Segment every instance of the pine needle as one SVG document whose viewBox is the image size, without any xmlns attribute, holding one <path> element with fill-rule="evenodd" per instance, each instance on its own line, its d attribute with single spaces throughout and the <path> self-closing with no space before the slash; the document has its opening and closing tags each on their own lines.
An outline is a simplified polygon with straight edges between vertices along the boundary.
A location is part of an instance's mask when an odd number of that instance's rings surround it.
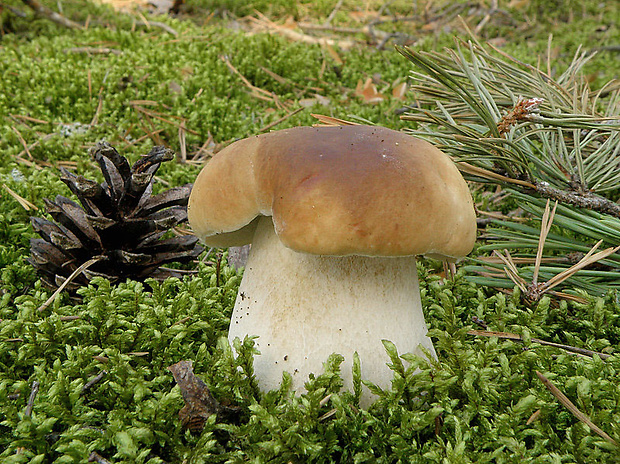
<svg viewBox="0 0 620 464">
<path fill-rule="evenodd" d="M 319 120 L 322 125 L 332 126 L 353 125 L 360 125 L 354 122 L 341 119 L 325 115 L 311 113 L 311 116 Z"/>
<path fill-rule="evenodd" d="M 601 239 L 590 251 L 589 253 L 576 264 L 553 277 L 547 282 L 544 285 L 546 291 L 560 284 L 569 278 L 578 271 L 597 262 L 598 261 L 603 259 L 620 250 L 620 246 L 613 248 L 608 248 L 593 255 L 593 253 L 603 241 Z"/>
<path fill-rule="evenodd" d="M 482 168 L 477 166 L 472 165 L 463 161 L 457 162 L 457 167 L 463 172 L 491 180 L 497 181 L 503 183 L 508 183 L 513 184 L 520 185 L 527 188 L 535 189 L 535 185 L 529 182 L 524 181 L 517 179 L 513 179 L 488 170 Z"/>
<path fill-rule="evenodd" d="M 29 201 L 19 195 L 11 189 L 5 184 L 3 184 L 3 188 L 27 211 L 34 210 L 38 210 L 38 207 Z"/>
<path fill-rule="evenodd" d="M 594 432 L 607 441 L 615 446 L 618 446 L 617 442 L 591 421 L 589 417 L 583 413 L 572 403 L 568 397 L 563 393 L 547 378 L 539 371 L 535 371 L 537 376 L 545 386 L 562 405 L 567 409 L 579 420 L 589 427 Z"/>
<path fill-rule="evenodd" d="M 599 356 L 600 358 L 604 360 L 610 357 L 611 355 L 573 346 L 551 342 L 536 338 L 531 338 L 530 341 L 542 345 L 558 348 L 569 352 L 591 357 L 595 355 Z M 501 339 L 505 339 L 517 341 L 523 341 L 523 338 L 519 335 L 514 333 L 482 330 L 470 330 L 466 333 L 470 335 L 488 337 L 496 337 Z"/>
<path fill-rule="evenodd" d="M 547 200 L 545 210 L 542 218 L 541 229 L 539 239 L 539 243 L 538 247 L 535 261 L 534 274 L 532 280 L 532 285 L 538 285 L 538 279 L 544 246 L 547 236 L 551 228 L 552 223 L 554 218 L 557 207 L 558 202 L 556 201 L 552 212 L 550 212 L 549 206 L 550 200 Z"/>
<path fill-rule="evenodd" d="M 101 256 L 97 256 L 87 261 L 77 268 L 58 288 L 38 309 L 39 312 L 45 310 L 67 286 L 71 281 L 81 273 L 97 262 L 98 262 L 104 258 Z"/>
<path fill-rule="evenodd" d="M 534 218 L 543 216 L 540 225 L 520 224 L 513 217 L 491 222 L 496 227 L 487 227 L 481 251 L 515 249 L 515 259 L 536 255 L 533 268 L 521 269 L 506 265 L 510 258 L 502 254 L 505 273 L 519 287 L 523 287 L 522 272 L 532 275 L 530 288 L 535 300 L 550 288 L 560 285 L 584 288 L 590 293 L 604 294 L 611 288 L 619 288 L 620 256 L 609 248 L 599 253 L 593 252 L 582 262 L 574 264 L 574 255 L 589 252 L 592 243 L 600 241 L 614 246 L 620 244 L 620 207 L 616 201 L 620 191 L 620 172 L 614 168 L 620 164 L 620 91 L 611 83 L 596 92 L 591 91 L 583 70 L 591 55 L 579 50 L 564 72 L 553 76 L 548 72 L 555 67 L 550 63 L 550 41 L 547 60 L 541 63 L 544 69 L 527 64 L 490 45 L 484 45 L 472 36 L 468 42 L 457 39 L 452 50 L 426 52 L 404 47 L 396 47 L 416 68 L 411 74 L 411 88 L 417 100 L 401 118 L 417 122 L 412 134 L 430 141 L 453 157 L 466 178 L 476 182 L 497 184 L 527 212 Z M 503 288 L 508 280 L 486 275 L 472 280 Z M 555 201 L 554 213 L 544 213 L 546 200 Z M 558 259 L 553 269 L 542 265 L 548 258 Z M 549 279 L 546 288 L 539 281 Z M 611 93 L 611 98 L 601 98 Z"/>
<path fill-rule="evenodd" d="M 508 250 L 504 250 L 506 256 L 502 255 L 500 252 L 494 251 L 494 254 L 505 264 L 504 271 L 509 278 L 520 288 L 522 292 L 527 293 L 527 283 L 519 274 L 518 269 L 515 264 L 512 260 L 510 254 Z"/>
</svg>

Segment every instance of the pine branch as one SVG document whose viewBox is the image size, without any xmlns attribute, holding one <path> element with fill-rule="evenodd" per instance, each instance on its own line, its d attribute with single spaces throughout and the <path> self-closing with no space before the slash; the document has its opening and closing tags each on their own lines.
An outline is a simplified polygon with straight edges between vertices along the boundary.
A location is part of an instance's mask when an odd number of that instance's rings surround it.
<svg viewBox="0 0 620 464">
<path fill-rule="evenodd" d="M 537 192 L 543 197 L 559 201 L 579 207 L 601 212 L 615 216 L 620 218 L 620 204 L 588 191 L 584 192 L 562 190 L 552 187 L 546 181 L 533 181 Z"/>
<path fill-rule="evenodd" d="M 453 49 L 442 52 L 422 52 L 403 47 L 397 49 L 417 67 L 411 74 L 411 89 L 417 101 L 402 118 L 419 124 L 412 134 L 427 139 L 454 157 L 460 169 L 469 180 L 500 185 L 534 221 L 524 225 L 511 219 L 493 220 L 486 226 L 481 251 L 515 250 L 513 254 L 502 257 L 477 259 L 468 269 L 480 275 L 474 280 L 499 287 L 525 286 L 535 276 L 547 281 L 561 275 L 556 284 L 565 288 L 576 285 L 598 295 L 617 285 L 620 258 L 614 249 L 620 242 L 620 205 L 615 201 L 620 195 L 620 88 L 614 81 L 597 91 L 591 90 L 581 71 L 592 55 L 579 50 L 564 72 L 556 76 L 518 60 L 499 50 L 479 44 L 457 40 Z M 539 243 L 544 205 L 546 199 L 558 201 L 558 214 L 545 244 L 544 257 Z M 579 253 L 585 256 L 599 240 L 607 246 L 606 253 L 596 255 L 601 262 L 585 261 L 585 266 L 568 258 Z M 539 252 L 534 267 L 514 264 Z M 549 266 L 548 259 L 560 257 Z M 546 69 L 554 68 L 548 63 Z"/>
</svg>

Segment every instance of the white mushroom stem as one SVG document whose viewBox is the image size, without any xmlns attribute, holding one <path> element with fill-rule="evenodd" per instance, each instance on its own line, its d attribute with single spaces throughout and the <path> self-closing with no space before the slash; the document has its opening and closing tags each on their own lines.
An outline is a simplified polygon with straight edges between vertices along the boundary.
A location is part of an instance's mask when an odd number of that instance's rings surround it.
<svg viewBox="0 0 620 464">
<path fill-rule="evenodd" d="M 299 253 L 283 246 L 274 231 L 270 216 L 260 219 L 232 315 L 229 336 L 231 343 L 236 336 L 242 340 L 247 335 L 258 335 L 256 345 L 261 354 L 255 357 L 255 373 L 262 390 L 277 389 L 282 379 L 282 372 L 287 371 L 293 376 L 293 388 L 298 392 L 302 391 L 310 373 L 317 375 L 323 373 L 323 364 L 333 352 L 343 355 L 345 360 L 341 366 L 346 388 L 352 389 L 352 361 L 355 350 L 360 356 L 363 379 L 369 380 L 383 388 L 389 388 L 393 374 L 386 365 L 389 360 L 382 343 L 383 338 L 392 341 L 401 353 L 411 352 L 424 356 L 419 346 L 426 348 L 435 356 L 432 343 L 428 336 L 421 305 L 415 257 L 382 258 L 354 256 L 341 257 L 321 256 Z M 366 390 L 361 402 L 367 406 L 372 399 Z"/>
</svg>

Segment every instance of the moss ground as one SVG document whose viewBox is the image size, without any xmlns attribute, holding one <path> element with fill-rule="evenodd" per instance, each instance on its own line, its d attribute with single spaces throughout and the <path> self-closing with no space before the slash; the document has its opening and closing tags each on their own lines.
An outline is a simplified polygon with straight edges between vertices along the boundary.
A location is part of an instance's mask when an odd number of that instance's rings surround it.
<svg viewBox="0 0 620 464">
<path fill-rule="evenodd" d="M 251 380 L 251 341 L 244 342 L 236 359 L 224 339 L 240 276 L 233 269 L 200 264 L 197 275 L 160 284 L 127 282 L 115 286 L 99 278 L 83 289 L 77 302 L 62 294 L 45 312 L 36 310 L 49 296 L 26 261 L 33 232 L 28 216 L 44 214 L 43 198 L 69 194 L 55 167 L 66 165 L 90 178 L 100 175 L 86 152 L 97 140 L 106 139 L 133 162 L 155 144 L 164 143 L 180 153 L 183 134 L 191 162 L 163 164 L 157 189 L 192 182 L 204 157 L 198 150 L 212 136 L 215 146 L 257 133 L 301 107 L 273 128 L 313 124 L 312 112 L 345 119 L 359 118 L 392 128 L 404 128 L 396 113 L 405 102 L 390 97 L 373 106 L 354 95 L 358 81 L 374 76 L 380 90 L 390 96 L 394 82 L 405 80 L 411 65 L 388 45 L 383 51 L 364 43 L 365 34 L 352 35 L 361 42 L 348 51 L 295 41 L 273 34 L 249 32 L 239 17 L 259 10 L 281 24 L 289 14 L 296 20 L 321 24 L 338 3 L 332 0 L 290 2 L 188 1 L 180 17 L 148 17 L 177 31 L 140 24 L 137 16 L 118 13 L 106 6 L 74 0 L 61 2 L 66 16 L 90 26 L 83 31 L 68 30 L 33 15 L 16 0 L 2 3 L 27 13 L 24 19 L 0 4 L 0 84 L 0 310 L 0 463 L 85 462 L 93 451 L 113 463 L 311 462 L 586 463 L 620 461 L 617 447 L 597 435 L 559 404 L 535 375 L 538 370 L 560 387 L 575 405 L 616 440 L 620 442 L 620 356 L 620 303 L 615 293 L 580 304 L 544 299 L 536 306 L 523 305 L 518 297 L 468 283 L 461 274 L 453 283 L 440 279 L 431 261 L 421 269 L 423 300 L 440 360 L 431 367 L 387 347 L 393 360 L 394 383 L 367 412 L 356 408 L 355 392 L 339 391 L 338 356 L 326 360 L 326 372 L 309 383 L 308 394 L 294 399 L 286 390 L 286 378 L 281 389 L 259 396 Z M 531 65 L 549 48 L 560 69 L 582 44 L 587 50 L 620 44 L 619 13 L 614 1 L 528 1 L 501 3 L 479 35 Z M 239 423 L 209 421 L 199 437 L 182 429 L 177 414 L 184 403 L 167 367 L 188 358 L 217 398 L 245 408 Z M 454 37 L 467 37 L 457 17 L 429 25 L 422 20 L 378 25 L 379 30 L 404 34 L 425 50 L 451 45 Z M 398 0 L 388 3 L 391 13 L 434 17 L 458 9 L 473 30 L 486 15 L 472 3 L 428 3 L 427 8 Z M 620 74 L 619 54 L 613 50 L 601 51 L 585 68 L 595 87 Z M 474 316 L 487 322 L 489 329 L 520 334 L 524 342 L 468 336 Z M 331 23 L 340 27 L 360 27 L 358 2 L 345 1 Z M 530 341 L 533 337 L 613 355 L 605 359 L 577 356 Z M 41 384 L 30 415 L 25 413 L 33 380 Z M 23 209 L 9 190 L 32 203 L 39 211 Z M 101 380 L 85 392 L 83 386 L 103 372 Z M 378 12 L 384 2 L 370 2 L 367 9 Z"/>
</svg>

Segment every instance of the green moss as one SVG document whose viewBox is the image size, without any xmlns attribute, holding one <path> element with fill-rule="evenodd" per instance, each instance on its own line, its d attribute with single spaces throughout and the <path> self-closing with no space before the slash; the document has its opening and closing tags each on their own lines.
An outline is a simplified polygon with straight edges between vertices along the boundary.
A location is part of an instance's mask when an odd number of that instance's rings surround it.
<svg viewBox="0 0 620 464">
<path fill-rule="evenodd" d="M 251 379 L 252 341 L 237 345 L 239 355 L 236 359 L 222 336 L 240 277 L 224 267 L 221 279 L 227 283 L 217 289 L 213 269 L 204 267 L 198 277 L 152 285 L 152 292 L 134 282 L 113 287 L 101 279 L 82 291 L 83 303 L 76 305 L 59 302 L 42 314 L 35 310 L 47 295 L 37 289 L 2 310 L 3 322 L 0 339 L 19 338 L 23 341 L 0 342 L 1 445 L 6 448 L 2 459 L 16 459 L 16 448 L 23 445 L 27 452 L 63 462 L 81 462 L 92 449 L 119 462 L 146 462 L 155 456 L 170 463 L 190 459 L 223 462 L 231 460 L 326 462 L 441 462 L 513 462 L 514 458 L 545 461 L 556 456 L 582 462 L 610 462 L 618 456 L 558 404 L 534 375 L 536 370 L 543 372 L 599 424 L 615 437 L 620 396 L 615 386 L 618 359 L 583 359 L 528 341 L 532 335 L 595 349 L 606 349 L 597 340 L 617 338 L 619 306 L 614 295 L 582 305 L 562 305 L 554 309 L 546 299 L 531 309 L 501 294 L 486 297 L 483 291 L 459 278 L 450 284 L 423 273 L 422 293 L 440 360 L 431 366 L 410 355 L 396 353 L 392 345 L 386 344 L 394 372 L 392 389 L 384 392 L 371 385 L 380 398 L 368 411 L 358 410 L 354 393 L 340 392 L 340 357 L 334 356 L 325 364 L 325 373 L 308 383 L 308 394 L 293 398 L 285 388 L 259 396 Z M 196 371 L 219 398 L 247 408 L 247 418 L 238 425 L 208 421 L 201 437 L 182 432 L 175 415 L 183 403 L 166 367 L 182 359 L 193 359 Z M 489 329 L 519 332 L 525 343 L 468 336 L 470 317 L 475 314 L 489 324 Z M 41 383 L 31 418 L 23 415 L 33 379 Z M 567 341 L 566 312 L 579 327 Z M 84 384 L 104 370 L 103 379 L 83 394 Z M 540 409 L 538 419 L 527 425 L 528 418 Z"/>
</svg>

